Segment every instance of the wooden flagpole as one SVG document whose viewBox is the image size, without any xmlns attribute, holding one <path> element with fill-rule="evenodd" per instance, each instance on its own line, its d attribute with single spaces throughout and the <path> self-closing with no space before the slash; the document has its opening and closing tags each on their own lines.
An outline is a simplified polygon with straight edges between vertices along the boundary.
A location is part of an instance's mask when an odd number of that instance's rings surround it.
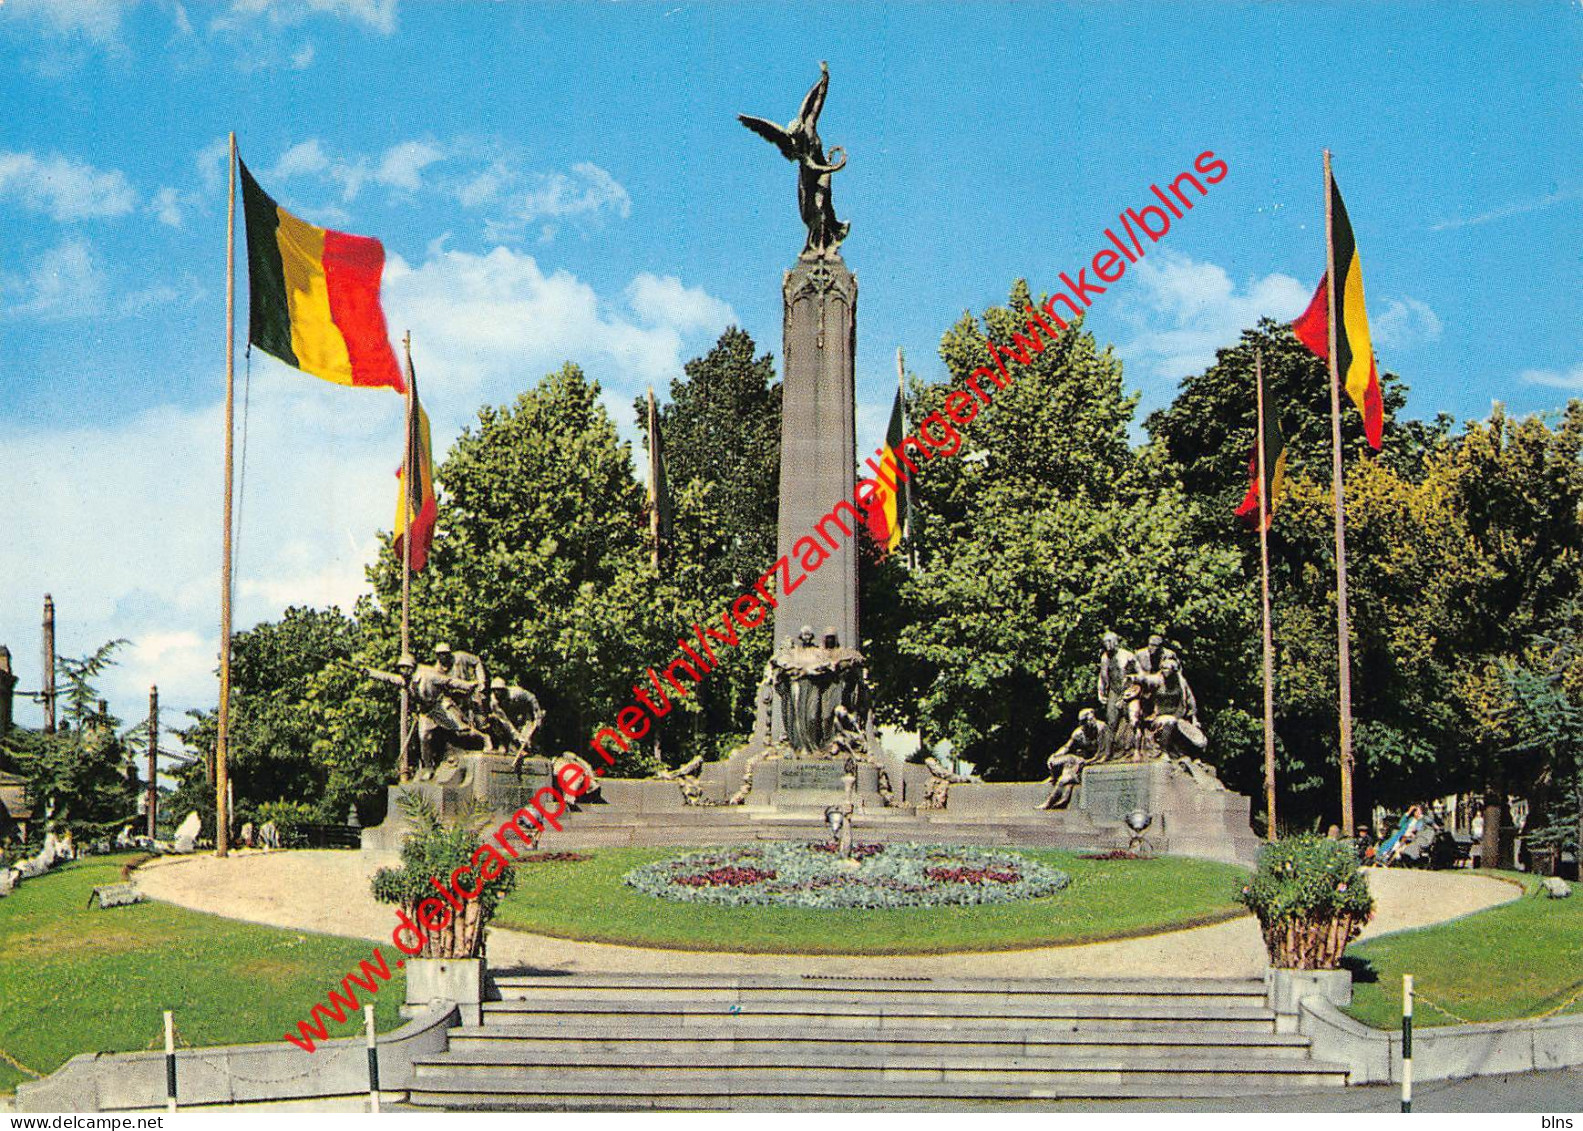
<svg viewBox="0 0 1583 1131">
<path fill-rule="evenodd" d="M 897 488 L 897 520 L 902 528 L 903 538 L 907 547 L 906 562 L 910 568 L 917 568 L 916 549 L 916 541 L 912 536 L 912 532 L 908 527 L 911 521 L 910 505 L 907 509 L 907 515 L 903 518 L 903 506 L 910 501 L 911 489 L 910 480 L 902 480 L 900 474 L 900 459 L 893 455 L 892 459 L 898 481 Z M 905 433 L 905 376 L 903 347 L 897 346 L 896 359 L 898 382 L 898 393 L 901 399 L 903 416 L 903 429 Z"/>
<path fill-rule="evenodd" d="M 152 839 L 157 836 L 158 796 L 157 781 L 157 767 L 159 724 L 159 700 L 157 686 L 151 686 L 149 696 L 146 803 L 146 823 L 147 835 Z"/>
<path fill-rule="evenodd" d="M 1337 356 L 1337 285 L 1333 235 L 1333 193 L 1330 150 L 1323 152 L 1326 227 L 1328 363 L 1330 378 L 1334 520 L 1336 553 L 1339 708 L 1340 827 L 1344 836 L 1350 836 L 1353 830 L 1353 760 L 1350 661 L 1350 636 L 1345 541 L 1343 468 L 1340 415 L 1340 378 Z"/>
<path fill-rule="evenodd" d="M 1268 540 L 1272 501 L 1268 496 L 1266 467 L 1267 455 L 1265 440 L 1265 407 L 1261 351 L 1255 350 L 1255 362 L 1257 419 L 1256 424 L 1257 479 L 1259 494 L 1259 521 L 1261 564 L 1264 736 L 1264 770 L 1267 811 L 1267 839 L 1272 842 L 1277 839 L 1276 816 L 1275 751 L 1272 624 Z"/>
<path fill-rule="evenodd" d="M 649 469 L 649 485 L 651 544 L 651 562 L 657 570 L 661 561 L 661 524 L 658 474 L 659 462 L 657 457 L 658 431 L 658 414 L 652 384 L 647 388 L 647 414 Z"/>
<path fill-rule="evenodd" d="M 659 419 L 652 384 L 647 387 L 647 418 L 649 469 L 649 505 L 651 540 L 651 563 L 657 571 L 661 563 L 661 525 L 659 487 L 660 464 L 657 455 L 659 440 Z M 655 759 L 663 765 L 663 755 L 661 729 L 656 726 L 653 739 L 653 752 Z"/>
<path fill-rule="evenodd" d="M 222 555 L 219 700 L 218 704 L 215 755 L 216 817 L 215 855 L 221 857 L 227 856 L 229 845 L 229 806 L 227 764 L 231 676 L 233 514 L 234 430 L 234 312 L 235 208 L 237 155 L 234 131 L 229 134 L 227 237 L 226 324 L 224 427 L 224 487 Z"/>
<path fill-rule="evenodd" d="M 411 354 L 411 334 L 407 330 L 403 340 L 407 390 L 405 400 L 405 433 L 402 490 L 403 533 L 399 672 L 404 677 L 400 694 L 399 778 L 404 781 L 411 777 L 410 748 L 410 672 L 404 668 L 410 659 L 410 588 L 413 530 L 416 517 L 412 507 L 415 452 L 415 376 Z"/>
</svg>

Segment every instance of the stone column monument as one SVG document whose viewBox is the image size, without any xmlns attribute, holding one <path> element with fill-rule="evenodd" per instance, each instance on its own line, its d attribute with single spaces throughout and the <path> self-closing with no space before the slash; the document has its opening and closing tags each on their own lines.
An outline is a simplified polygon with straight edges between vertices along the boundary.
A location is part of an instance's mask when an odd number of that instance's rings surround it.
<svg viewBox="0 0 1583 1131">
<path fill-rule="evenodd" d="M 831 198 L 831 176 L 845 165 L 844 151 L 835 147 L 827 157 L 816 128 L 829 85 L 828 67 L 821 62 L 821 76 L 805 98 L 797 116 L 787 127 L 742 114 L 740 122 L 772 143 L 798 167 L 798 204 L 808 234 L 804 249 L 783 282 L 784 324 L 783 411 L 777 553 L 788 559 L 794 577 L 801 572 L 796 549 L 799 539 L 815 534 L 815 527 L 838 500 L 851 501 L 855 483 L 854 361 L 857 282 L 838 252 L 850 226 L 836 219 Z M 847 539 L 831 526 L 838 545 L 834 550 L 820 541 L 827 558 L 790 593 L 780 595 L 775 618 L 776 646 L 782 646 L 806 625 L 821 638 L 833 627 L 843 648 L 859 648 L 857 596 L 857 530 Z M 855 520 L 845 511 L 841 519 L 851 528 Z"/>
<path fill-rule="evenodd" d="M 828 527 L 838 544 L 833 551 L 814 531 L 837 500 L 852 500 L 855 483 L 854 362 L 857 280 L 836 252 L 824 259 L 801 261 L 784 275 L 784 374 L 777 554 L 788 558 L 794 577 L 800 572 L 796 542 L 812 534 L 829 557 L 790 593 L 779 598 L 774 627 L 778 646 L 808 625 L 821 637 L 833 626 L 845 648 L 860 648 L 858 605 L 858 530 L 845 539 L 834 525 Z M 839 516 L 849 528 L 856 525 L 849 511 Z"/>
<path fill-rule="evenodd" d="M 882 805 L 879 767 L 863 759 L 872 737 L 863 682 L 858 603 L 859 522 L 854 510 L 833 511 L 839 501 L 851 503 L 856 480 L 854 370 L 857 281 L 838 251 L 850 228 L 834 214 L 830 182 L 847 161 L 839 146 L 826 154 L 816 126 L 830 85 L 828 67 L 821 62 L 821 74 L 789 126 L 741 114 L 740 122 L 775 145 L 798 169 L 798 210 L 807 230 L 805 247 L 783 280 L 784 341 L 782 430 L 777 553 L 788 561 L 790 587 L 780 578 L 774 625 L 776 652 L 771 664 L 773 702 L 762 712 L 750 759 L 735 758 L 727 774 L 728 789 L 750 792 L 749 804 L 808 808 L 840 803 L 846 795 L 841 768 L 849 764 L 864 804 Z M 819 532 L 820 520 L 836 515 L 826 526 L 833 548 Z M 780 761 L 758 764 L 773 753 Z"/>
</svg>

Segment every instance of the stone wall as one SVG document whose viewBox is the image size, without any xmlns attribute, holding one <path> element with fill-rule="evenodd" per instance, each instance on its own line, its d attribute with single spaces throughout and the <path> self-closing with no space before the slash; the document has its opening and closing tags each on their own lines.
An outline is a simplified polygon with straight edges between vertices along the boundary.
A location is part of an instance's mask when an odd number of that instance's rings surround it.
<svg viewBox="0 0 1583 1131">
<path fill-rule="evenodd" d="M 322 1041 L 311 1054 L 287 1042 L 180 1049 L 177 1053 L 178 1098 L 181 1109 L 220 1105 L 257 1104 L 304 1100 L 351 1100 L 369 1093 L 365 1038 L 360 1036 Z M 45 1079 L 20 1084 L 16 1096 L 17 1112 L 94 1112 L 162 1110 L 167 1102 L 164 1052 L 80 1054 Z M 395 1032 L 379 1040 L 381 1093 L 405 1091 L 412 1078 L 412 1060 L 447 1050 L 449 1028 L 460 1021 L 456 1005 L 446 1002 L 429 1009 Z"/>
</svg>

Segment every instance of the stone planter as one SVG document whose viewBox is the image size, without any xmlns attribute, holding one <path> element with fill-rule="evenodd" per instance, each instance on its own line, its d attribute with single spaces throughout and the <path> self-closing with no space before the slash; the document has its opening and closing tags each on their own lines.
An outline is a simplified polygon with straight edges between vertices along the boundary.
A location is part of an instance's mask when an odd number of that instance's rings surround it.
<svg viewBox="0 0 1583 1131">
<path fill-rule="evenodd" d="M 1300 1004 L 1305 998 L 1318 997 L 1339 1008 L 1350 1004 L 1352 999 L 1352 973 L 1345 969 L 1323 970 L 1302 970 L 1272 967 L 1267 974 L 1267 1001 L 1276 1014 L 1276 1032 L 1287 1033 L 1296 1032 Z"/>
<path fill-rule="evenodd" d="M 409 958 L 404 961 L 407 978 L 406 999 L 406 1012 L 410 1015 L 441 1001 L 453 1002 L 457 1005 L 464 1025 L 476 1026 L 482 1024 L 481 1007 L 484 997 L 486 974 L 485 959 L 480 959 Z"/>
</svg>

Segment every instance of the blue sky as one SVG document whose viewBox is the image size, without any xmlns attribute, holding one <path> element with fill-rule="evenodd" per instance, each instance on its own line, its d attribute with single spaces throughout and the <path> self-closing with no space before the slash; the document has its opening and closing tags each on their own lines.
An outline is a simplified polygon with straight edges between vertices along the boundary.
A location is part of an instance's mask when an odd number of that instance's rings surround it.
<svg viewBox="0 0 1583 1131">
<path fill-rule="evenodd" d="M 1556 408 L 1583 390 L 1578 297 L 1582 196 L 1577 5 L 1009 5 L 425 4 L 387 0 L 6 0 L 0 14 L 0 498 L 0 630 L 29 689 L 37 684 L 38 606 L 48 590 L 60 606 L 62 652 L 79 654 L 116 635 L 132 641 L 109 685 L 121 714 L 136 718 L 150 681 L 178 708 L 213 702 L 224 300 L 224 134 L 234 128 L 247 163 L 282 204 L 316 223 L 382 238 L 390 255 L 385 302 L 394 332 L 409 328 L 437 438 L 451 439 L 482 402 L 501 402 L 568 358 L 599 378 L 628 435 L 630 398 L 651 380 L 660 388 L 732 321 L 779 354 L 779 278 L 801 245 L 792 167 L 733 120 L 739 111 L 786 122 L 827 58 L 833 79 L 820 133 L 851 158 L 834 182 L 837 212 L 854 226 L 845 257 L 859 275 L 859 443 L 879 438 L 899 344 L 921 376 L 939 376 L 938 337 L 964 311 L 1002 300 L 1017 275 L 1043 290 L 1090 261 L 1113 218 L 1212 148 L 1231 173 L 1094 307 L 1089 327 L 1117 349 L 1148 410 L 1262 314 L 1293 317 L 1317 282 L 1323 251 L 1320 149 L 1330 147 L 1359 241 L 1378 356 L 1411 385 L 1410 415 L 1484 416 L 1495 399 L 1522 413 Z M 296 602 L 349 604 L 392 504 L 399 398 L 337 388 L 254 357 L 237 599 L 242 627 Z"/>
</svg>

